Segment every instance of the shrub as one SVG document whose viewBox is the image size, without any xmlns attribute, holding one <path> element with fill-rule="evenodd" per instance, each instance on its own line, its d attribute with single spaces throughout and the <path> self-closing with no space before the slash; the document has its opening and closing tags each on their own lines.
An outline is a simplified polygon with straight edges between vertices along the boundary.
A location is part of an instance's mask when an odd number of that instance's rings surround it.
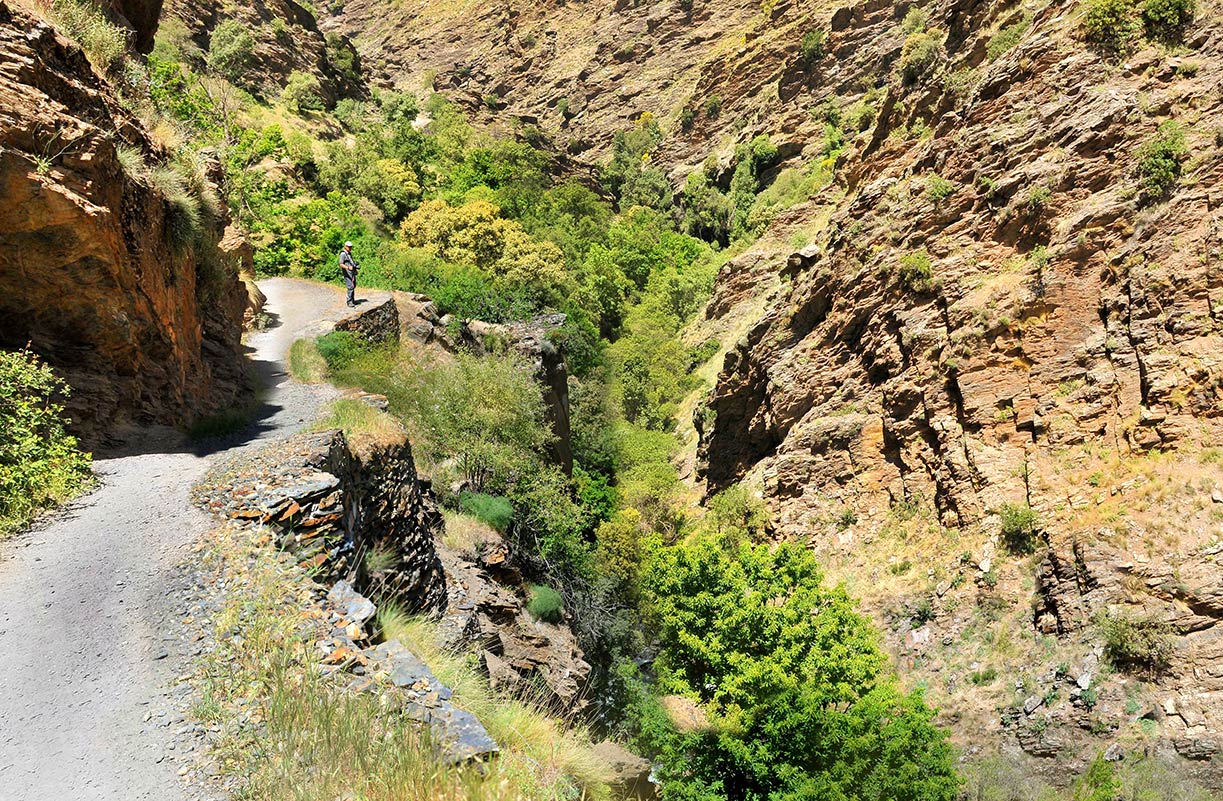
<svg viewBox="0 0 1223 801">
<path fill-rule="evenodd" d="M 1003 504 L 999 511 L 1001 522 L 1001 533 L 1004 543 L 1012 553 L 1027 554 L 1034 551 L 1040 529 L 1038 515 L 1029 505 Z"/>
<path fill-rule="evenodd" d="M 1184 132 L 1180 125 L 1174 121 L 1167 121 L 1161 125 L 1155 137 L 1138 148 L 1136 171 L 1141 183 L 1141 199 L 1143 203 L 1152 203 L 1165 197 L 1181 176 L 1183 163 L 1189 153 Z"/>
<path fill-rule="evenodd" d="M 530 585 L 530 597 L 526 607 L 528 612 L 538 620 L 551 623 L 558 623 L 562 621 L 563 605 L 562 596 L 555 590 L 549 587 L 541 585 Z"/>
<path fill-rule="evenodd" d="M 0 350 L 0 538 L 20 528 L 38 511 L 71 498 L 85 486 L 90 476 L 90 457 L 78 451 L 76 439 L 68 434 L 62 406 L 55 399 L 68 394 L 68 387 L 29 350 L 11 352 Z"/>
<path fill-rule="evenodd" d="M 653 551 L 642 586 L 651 621 L 658 625 L 661 650 L 656 663 L 659 690 L 699 700 L 712 725 L 699 732 L 653 732 L 650 750 L 658 754 L 662 782 L 676 798 L 861 798 L 951 801 L 958 785 L 949 748 L 919 694 L 900 693 L 868 623 L 855 610 L 843 588 L 826 588 L 812 554 L 803 545 L 741 546 L 728 553 L 706 538 Z"/>
<path fill-rule="evenodd" d="M 472 492 L 462 492 L 459 498 L 460 508 L 465 512 L 475 517 L 501 533 L 505 535 L 513 518 L 513 508 L 509 501 L 502 497 Z"/>
<path fill-rule="evenodd" d="M 338 372 L 349 366 L 354 360 L 369 351 L 369 343 L 361 336 L 349 331 L 334 331 L 317 339 L 315 343 L 319 354 L 323 357 L 330 371 L 334 373 Z"/>
<path fill-rule="evenodd" d="M 704 105 L 705 115 L 711 119 L 716 118 L 720 115 L 723 106 L 723 102 L 720 96 L 715 94 L 709 97 Z"/>
<path fill-rule="evenodd" d="M 1146 0 L 1142 5 L 1141 15 L 1144 26 L 1150 37 L 1167 40 L 1175 40 L 1186 25 L 1191 22 L 1196 12 L 1196 0 Z"/>
<path fill-rule="evenodd" d="M 942 37 L 936 30 L 912 33 L 904 43 L 898 65 L 901 82 L 905 85 L 914 84 L 937 62 L 942 50 Z"/>
<path fill-rule="evenodd" d="M 1127 50 L 1131 41 L 1139 31 L 1139 22 L 1134 0 L 1089 0 L 1084 21 L 1087 41 L 1112 53 L 1121 53 Z"/>
<path fill-rule="evenodd" d="M 936 202 L 942 201 L 956 192 L 957 188 L 956 184 L 937 175 L 932 175 L 927 182 L 925 193 L 927 197 Z"/>
<path fill-rule="evenodd" d="M 290 75 L 281 93 L 281 100 L 290 110 L 298 112 L 323 110 L 324 105 L 321 93 L 321 86 L 317 77 L 311 74 L 299 71 L 294 71 Z"/>
<path fill-rule="evenodd" d="M 933 281 L 932 262 L 928 252 L 923 249 L 902 256 L 899 263 L 898 275 L 902 285 L 914 292 L 923 293 L 933 288 Z"/>
<path fill-rule="evenodd" d="M 1031 26 L 1031 17 L 1025 17 L 1019 21 L 1003 28 L 991 38 L 986 47 L 987 58 L 992 61 L 1016 46 Z"/>
<path fill-rule="evenodd" d="M 242 23 L 235 19 L 229 19 L 220 23 L 212 32 L 207 59 L 209 69 L 235 83 L 241 81 L 250 65 L 255 43 L 253 37 Z"/>
<path fill-rule="evenodd" d="M 808 32 L 804 35 L 799 48 L 799 60 L 805 66 L 810 67 L 825 56 L 824 43 L 827 36 L 823 30 L 817 29 Z"/>
<path fill-rule="evenodd" d="M 1144 667 L 1151 675 L 1168 668 L 1174 645 L 1174 629 L 1169 623 L 1149 618 L 1136 618 L 1123 613 L 1109 610 L 1097 618 L 1097 625 L 1105 642 L 1106 652 L 1117 667 Z"/>
</svg>

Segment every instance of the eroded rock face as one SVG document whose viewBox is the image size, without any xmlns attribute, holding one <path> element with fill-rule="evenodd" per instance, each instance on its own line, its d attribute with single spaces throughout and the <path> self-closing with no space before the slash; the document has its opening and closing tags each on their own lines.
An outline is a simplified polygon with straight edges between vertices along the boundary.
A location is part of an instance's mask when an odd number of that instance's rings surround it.
<svg viewBox="0 0 1223 801">
<path fill-rule="evenodd" d="M 242 79 L 243 86 L 274 99 L 295 71 L 318 78 L 321 100 L 329 107 L 342 97 L 366 97 L 366 89 L 356 74 L 338 68 L 332 57 L 341 50 L 357 65 L 359 61 L 356 52 L 346 40 L 329 45 L 312 11 L 294 0 L 258 0 L 252 3 L 230 4 L 214 0 L 169 0 L 164 13 L 182 23 L 190 33 L 196 45 L 207 53 L 214 29 L 225 20 L 235 19 L 250 31 L 255 41 L 251 61 Z"/>
<path fill-rule="evenodd" d="M 178 251 L 170 245 L 166 227 L 171 210 L 163 197 L 140 179 L 125 174 L 116 154 L 120 146 L 140 150 L 150 162 L 166 159 L 98 77 L 78 49 L 31 16 L 0 1 L 0 248 L 6 255 L 0 262 L 0 348 L 30 346 L 67 379 L 74 392 L 67 405 L 74 427 L 88 445 L 94 445 L 118 422 L 183 424 L 231 400 L 244 386 L 239 338 L 247 297 L 236 276 L 204 277 L 205 268 L 190 249 Z"/>
<path fill-rule="evenodd" d="M 694 415 L 700 438 L 698 471 L 710 494 L 746 479 L 763 490 L 779 537 L 808 542 L 840 577 L 852 577 L 885 629 L 903 674 L 931 683 L 933 701 L 964 728 L 987 731 L 1045 761 L 1078 765 L 1139 719 L 1127 707 L 1177 709 L 1157 715 L 1160 741 L 1195 761 L 1211 749 L 1207 733 L 1223 723 L 1223 697 L 1214 668 L 1223 634 L 1217 596 L 1217 521 L 1210 492 L 1222 480 L 1211 459 L 1195 455 L 1223 439 L 1223 340 L 1218 323 L 1223 242 L 1223 158 L 1213 130 L 1223 125 L 1223 28 L 1218 17 L 1199 16 L 1186 32 L 1192 77 L 1162 50 L 1141 47 L 1118 69 L 1085 45 L 1070 3 L 1056 3 L 1037 15 L 1014 48 L 990 59 L 985 50 L 995 31 L 1020 19 L 1003 3 L 948 0 L 925 7 L 943 44 L 935 64 L 909 82 L 863 61 L 868 53 L 892 63 L 902 52 L 901 7 L 869 2 L 848 5 L 830 18 L 825 58 L 807 74 L 787 73 L 778 99 L 857 94 L 852 81 L 874 75 L 873 113 L 837 159 L 839 181 L 775 230 L 793 231 L 805 217 L 810 246 L 769 254 L 762 245 L 727 263 L 708 309 L 710 321 L 749 319 L 724 361 L 707 405 Z M 1170 624 L 1175 643 L 1165 672 L 1132 671 L 1144 684 L 1140 695 L 1093 670 L 1083 684 L 1056 671 L 1057 661 L 1108 660 L 1098 621 L 1105 611 Z M 1018 693 L 1001 716 L 973 708 L 965 636 L 1011 609 L 1025 636 L 1073 659 L 1030 651 L 1002 670 L 1009 681 L 1034 683 L 1042 693 Z M 1167 119 L 1179 120 L 1187 138 L 1183 178 L 1158 202 L 1142 197 L 1140 151 Z M 1009 553 L 998 515 L 1007 504 L 1032 509 L 1042 523 L 1035 561 Z M 904 546 L 926 523 L 904 516 L 929 509 L 931 535 L 919 552 Z M 934 620 L 921 625 L 910 620 L 915 595 L 934 605 Z M 912 569 L 923 577 L 906 582 L 914 594 L 877 586 Z M 903 551 L 914 563 L 887 564 L 888 551 Z M 1144 466 L 1164 460 L 1175 467 L 1148 475 Z"/>
</svg>

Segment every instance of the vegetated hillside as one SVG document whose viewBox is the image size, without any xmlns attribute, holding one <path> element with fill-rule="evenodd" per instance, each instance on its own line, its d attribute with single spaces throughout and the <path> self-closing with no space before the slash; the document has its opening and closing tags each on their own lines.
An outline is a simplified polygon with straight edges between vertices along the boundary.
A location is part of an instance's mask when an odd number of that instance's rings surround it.
<svg viewBox="0 0 1223 801">
<path fill-rule="evenodd" d="M 227 215 L 207 203 L 218 164 L 177 162 L 169 150 L 151 139 L 143 125 L 100 73 L 119 69 L 125 55 L 125 38 L 94 9 L 73 18 L 79 36 L 91 42 L 90 57 L 38 17 L 10 4 L 0 2 L 0 245 L 8 255 L 0 264 L 0 347 L 17 350 L 28 344 L 67 381 L 73 391 L 65 405 L 74 428 L 90 446 L 123 421 L 185 424 L 233 399 L 244 385 L 239 340 L 247 295 L 236 275 L 244 243 L 236 231 L 226 231 Z"/>
<path fill-rule="evenodd" d="M 768 134 L 792 180 L 834 159 L 835 183 L 774 218 L 764 237 L 723 267 L 707 315 L 686 334 L 694 345 L 713 335 L 729 348 L 707 402 L 690 404 L 700 436 L 699 475 L 711 493 L 744 481 L 768 500 L 774 537 L 808 542 L 883 624 L 903 675 L 927 691 L 962 744 L 1021 748 L 1051 775 L 1083 766 L 1107 746 L 1168 753 L 1188 771 L 1208 770 L 1220 722 L 1218 508 L 1219 337 L 1216 324 L 1223 168 L 1222 32 L 1219 3 L 862 3 L 843 6 L 792 3 L 382 4 L 354 0 L 326 24 L 351 32 L 368 67 L 387 83 L 427 81 L 507 128 L 533 125 L 569 152 L 596 163 L 608 154 L 615 134 L 646 110 L 660 118 L 665 137 L 650 153 L 691 211 L 689 172 L 730 194 L 734 146 Z"/>
</svg>

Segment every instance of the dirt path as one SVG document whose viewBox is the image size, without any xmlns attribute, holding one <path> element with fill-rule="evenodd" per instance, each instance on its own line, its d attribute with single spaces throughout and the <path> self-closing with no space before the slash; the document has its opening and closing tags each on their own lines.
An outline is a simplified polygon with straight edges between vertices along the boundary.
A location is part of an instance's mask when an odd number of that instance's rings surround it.
<svg viewBox="0 0 1223 801">
<path fill-rule="evenodd" d="M 346 312 L 340 289 L 288 279 L 262 281 L 274 326 L 249 338 L 252 362 L 267 387 L 257 422 L 246 432 L 203 453 L 187 445 L 179 433 L 165 429 L 143 431 L 117 451 L 94 460 L 101 487 L 16 540 L 0 545 L 0 798 L 4 801 L 137 801 L 175 801 L 189 797 L 176 776 L 185 759 L 178 741 L 187 723 L 177 713 L 170 684 L 193 656 L 174 615 L 171 594 L 189 545 L 212 524 L 208 516 L 189 505 L 188 492 L 218 453 L 294 431 L 315 418 L 321 404 L 335 393 L 331 388 L 296 384 L 286 377 L 287 352 L 292 342 L 322 319 L 337 319 Z"/>
</svg>

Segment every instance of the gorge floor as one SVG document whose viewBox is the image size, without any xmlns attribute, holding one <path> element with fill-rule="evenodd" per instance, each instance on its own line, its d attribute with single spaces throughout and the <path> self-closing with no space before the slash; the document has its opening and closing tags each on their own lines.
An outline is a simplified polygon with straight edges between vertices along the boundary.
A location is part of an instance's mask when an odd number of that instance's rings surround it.
<svg viewBox="0 0 1223 801">
<path fill-rule="evenodd" d="M 170 596 L 183 579 L 178 566 L 188 559 L 191 545 L 213 522 L 190 504 L 189 489 L 220 455 L 290 433 L 311 423 L 334 391 L 328 386 L 299 384 L 287 377 L 287 352 L 295 339 L 345 315 L 344 296 L 339 288 L 289 279 L 261 281 L 272 323 L 249 337 L 249 359 L 264 388 L 254 422 L 244 431 L 222 442 L 192 445 L 178 432 L 167 429 L 134 431 L 126 441 L 94 460 L 100 486 L 0 548 L 0 796 L 6 801 L 138 801 L 178 801 L 190 797 L 175 775 L 186 762 L 176 738 L 186 730 L 171 685 L 194 656 Z"/>
</svg>

